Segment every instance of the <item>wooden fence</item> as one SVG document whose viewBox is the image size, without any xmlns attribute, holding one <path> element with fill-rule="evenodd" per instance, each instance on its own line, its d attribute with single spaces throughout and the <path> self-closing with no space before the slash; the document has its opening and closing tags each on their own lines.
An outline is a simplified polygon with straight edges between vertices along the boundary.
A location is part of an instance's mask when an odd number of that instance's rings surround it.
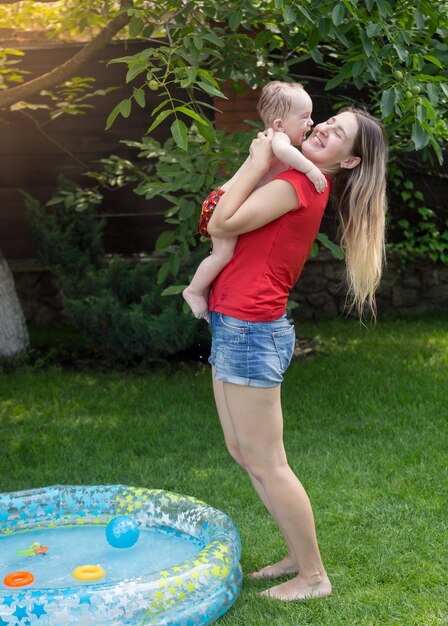
<svg viewBox="0 0 448 626">
<path fill-rule="evenodd" d="M 98 96 L 90 102 L 96 106 L 82 116 L 65 115 L 40 127 L 24 112 L 2 112 L 0 119 L 2 134 L 0 145 L 0 247 L 8 260 L 28 260 L 35 256 L 34 244 L 28 228 L 21 189 L 46 202 L 54 192 L 58 176 L 62 175 L 72 180 L 89 182 L 83 173 L 94 168 L 95 161 L 114 153 L 124 158 L 135 157 L 135 151 L 119 142 L 124 139 L 140 140 L 150 125 L 150 112 L 157 103 L 157 93 L 147 92 L 147 107 L 138 110 L 127 119 L 118 117 L 111 129 L 105 132 L 105 122 L 114 105 L 129 93 L 129 86 L 125 85 L 126 66 L 122 64 L 107 64 L 108 60 L 121 56 L 134 54 L 143 48 L 141 43 L 118 42 L 108 45 L 99 58 L 90 62 L 79 72 L 80 76 L 92 76 L 96 79 L 95 89 L 104 89 L 113 85 L 119 88 L 106 96 Z M 109 252 L 126 253 L 150 250 L 158 234 L 163 228 L 163 214 L 166 207 L 163 201 L 155 200 L 149 202 L 127 189 L 109 193 L 101 210 L 107 216 L 106 247 Z M 26 57 L 22 67 L 36 76 L 44 73 L 66 60 L 80 48 L 78 44 L 25 49 Z M 169 119 L 152 134 L 155 138 L 162 141 L 169 136 Z M 41 113 L 36 115 L 40 122 L 49 119 Z"/>
</svg>

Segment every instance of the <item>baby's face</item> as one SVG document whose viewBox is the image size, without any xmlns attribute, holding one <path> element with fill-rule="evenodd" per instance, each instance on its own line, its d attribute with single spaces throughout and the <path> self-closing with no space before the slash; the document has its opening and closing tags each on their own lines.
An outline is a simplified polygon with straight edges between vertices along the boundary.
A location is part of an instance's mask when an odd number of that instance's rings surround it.
<svg viewBox="0 0 448 626">
<path fill-rule="evenodd" d="M 300 146 L 306 138 L 307 133 L 314 123 L 311 118 L 312 110 L 312 100 L 305 90 L 296 90 L 291 93 L 291 106 L 289 112 L 281 119 L 283 132 L 287 133 L 292 145 Z"/>
</svg>

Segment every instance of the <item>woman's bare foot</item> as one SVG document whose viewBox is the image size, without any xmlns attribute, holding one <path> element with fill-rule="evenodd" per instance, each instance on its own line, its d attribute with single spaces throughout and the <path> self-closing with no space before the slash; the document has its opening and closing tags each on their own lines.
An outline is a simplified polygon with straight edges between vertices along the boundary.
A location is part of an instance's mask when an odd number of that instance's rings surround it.
<svg viewBox="0 0 448 626">
<path fill-rule="evenodd" d="M 276 563 L 269 565 L 264 567 L 258 571 L 248 574 L 248 577 L 253 579 L 260 580 L 268 580 L 278 578 L 285 575 L 295 573 L 293 574 L 297 574 L 297 567 L 293 561 L 292 557 L 288 555 L 284 558 Z"/>
<path fill-rule="evenodd" d="M 191 309 L 195 317 L 199 319 L 203 319 L 204 318 L 208 320 L 208 304 L 207 300 L 204 296 L 194 292 L 190 287 L 186 287 L 182 294 L 184 299 L 187 303 Z"/>
<path fill-rule="evenodd" d="M 259 596 L 277 600 L 295 602 L 308 600 L 318 598 L 324 598 L 330 596 L 332 591 L 331 584 L 326 574 L 313 577 L 309 580 L 303 578 L 299 575 L 292 579 L 258 594 Z"/>
</svg>

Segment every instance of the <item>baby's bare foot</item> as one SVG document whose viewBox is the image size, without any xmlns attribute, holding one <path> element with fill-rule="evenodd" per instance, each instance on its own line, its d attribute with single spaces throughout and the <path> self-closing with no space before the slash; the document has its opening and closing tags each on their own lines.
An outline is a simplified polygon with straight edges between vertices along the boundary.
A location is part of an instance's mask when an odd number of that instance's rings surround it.
<svg viewBox="0 0 448 626">
<path fill-rule="evenodd" d="M 258 580 L 266 580 L 278 578 L 285 575 L 293 573 L 297 574 L 297 567 L 293 561 L 292 557 L 288 555 L 288 556 L 279 561 L 278 562 L 264 567 L 258 571 L 248 574 L 248 577 Z"/>
<path fill-rule="evenodd" d="M 208 320 L 208 303 L 206 298 L 202 295 L 196 293 L 188 286 L 182 293 L 184 299 L 190 307 L 195 317 L 199 319 L 203 319 L 204 318 Z"/>
<path fill-rule="evenodd" d="M 331 583 L 325 573 L 325 575 L 314 577 L 310 580 L 306 580 L 299 575 L 292 579 L 258 594 L 259 596 L 282 601 L 296 602 L 319 598 L 324 598 L 330 596 L 332 591 Z"/>
</svg>

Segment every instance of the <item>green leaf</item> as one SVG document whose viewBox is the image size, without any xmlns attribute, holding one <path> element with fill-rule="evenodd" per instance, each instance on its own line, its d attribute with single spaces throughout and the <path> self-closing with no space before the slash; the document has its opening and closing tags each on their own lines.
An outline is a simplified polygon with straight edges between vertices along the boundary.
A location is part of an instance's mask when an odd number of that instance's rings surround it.
<svg viewBox="0 0 448 626">
<path fill-rule="evenodd" d="M 163 120 L 171 114 L 174 112 L 170 109 L 171 110 L 165 110 L 160 113 L 153 122 L 146 132 L 146 134 L 148 134 L 152 132 Z"/>
<path fill-rule="evenodd" d="M 123 100 L 120 104 L 120 112 L 123 117 L 128 118 L 131 112 L 132 106 L 132 104 L 131 99 L 125 99 L 127 100 Z"/>
<path fill-rule="evenodd" d="M 176 111 L 177 111 L 181 112 L 190 117 L 196 121 L 200 124 L 204 125 L 209 123 L 207 119 L 201 116 L 195 111 L 186 105 L 181 105 L 183 106 L 176 107 Z"/>
<path fill-rule="evenodd" d="M 431 55 L 423 55 L 423 58 L 431 63 L 435 65 L 439 68 L 443 70 L 445 68 L 444 67 L 440 60 L 435 57 Z"/>
<path fill-rule="evenodd" d="M 170 262 L 171 260 L 171 266 L 170 264 L 171 269 L 171 273 L 175 276 L 179 273 L 180 265 L 180 257 L 178 251 L 176 251 L 171 257 Z"/>
<path fill-rule="evenodd" d="M 331 29 L 331 21 L 327 18 L 320 18 L 318 22 L 318 27 L 319 33 L 322 38 L 325 38 L 329 33 Z"/>
<path fill-rule="evenodd" d="M 142 65 L 140 63 L 136 64 L 130 65 L 128 71 L 126 75 L 126 83 L 128 83 L 135 79 L 136 77 L 142 73 L 147 70 L 147 69 L 146 65 Z"/>
<path fill-rule="evenodd" d="M 283 15 L 285 24 L 289 25 L 297 21 L 297 16 L 294 10 L 291 5 L 286 5 L 284 8 Z"/>
<path fill-rule="evenodd" d="M 203 47 L 203 39 L 197 35 L 194 35 L 193 37 L 193 41 L 194 45 L 197 50 L 201 50 Z"/>
<path fill-rule="evenodd" d="M 155 246 L 155 251 L 163 251 L 168 247 L 175 241 L 176 235 L 175 231 L 163 231 L 159 236 L 156 241 Z"/>
<path fill-rule="evenodd" d="M 144 26 L 144 24 L 141 18 L 134 16 L 133 16 L 130 21 L 128 26 L 129 30 L 129 34 L 131 38 L 135 38 L 139 36 L 143 30 Z"/>
<path fill-rule="evenodd" d="M 171 101 L 170 98 L 166 98 L 168 99 L 163 100 L 158 106 L 153 109 L 151 114 L 154 115 L 168 103 L 172 102 Z"/>
<path fill-rule="evenodd" d="M 448 98 L 448 83 L 441 82 L 440 85 L 441 88 L 447 98 Z"/>
<path fill-rule="evenodd" d="M 148 38 L 151 37 L 152 34 L 155 28 L 156 27 L 152 24 L 147 24 L 144 28 L 143 32 L 142 33 L 142 37 Z"/>
<path fill-rule="evenodd" d="M 344 254 L 341 248 L 336 244 L 331 241 L 325 233 L 319 233 L 317 236 L 317 240 L 332 253 L 334 257 L 340 260 L 344 259 Z"/>
<path fill-rule="evenodd" d="M 421 104 L 420 103 L 417 107 L 416 114 L 417 112 L 417 118 L 419 122 L 423 122 L 426 120 L 427 116 L 427 111 L 426 107 Z"/>
<path fill-rule="evenodd" d="M 323 56 L 319 49 L 317 47 L 310 51 L 312 59 L 313 59 L 315 63 L 319 64 L 323 63 Z"/>
<path fill-rule="evenodd" d="M 194 81 L 196 79 L 198 71 L 198 68 L 194 66 L 190 66 L 185 68 L 186 73 L 190 81 Z"/>
<path fill-rule="evenodd" d="M 414 143 L 416 150 L 419 150 L 426 146 L 429 142 L 430 138 L 427 132 L 420 125 L 415 122 L 412 126 L 412 130 L 411 137 Z"/>
<path fill-rule="evenodd" d="M 179 216 L 181 220 L 186 220 L 190 218 L 195 212 L 197 208 L 197 205 L 193 202 L 186 202 L 186 203 L 182 205 L 181 210 L 180 208 Z"/>
<path fill-rule="evenodd" d="M 242 15 L 241 11 L 235 11 L 231 13 L 229 20 L 229 27 L 230 27 L 232 31 L 236 31 L 240 25 L 242 20 Z"/>
<path fill-rule="evenodd" d="M 184 291 L 187 286 L 188 285 L 170 285 L 170 286 L 164 289 L 161 294 L 163 296 L 175 296 L 180 295 Z"/>
<path fill-rule="evenodd" d="M 353 64 L 352 71 L 352 77 L 357 77 L 364 73 L 365 67 L 365 63 L 364 59 L 359 59 Z"/>
<path fill-rule="evenodd" d="M 366 32 L 363 30 L 360 31 L 360 36 L 361 40 L 365 53 L 366 56 L 369 57 L 371 56 L 374 48 L 371 40 L 368 36 Z"/>
<path fill-rule="evenodd" d="M 212 96 L 216 96 L 221 97 L 227 99 L 226 97 L 220 90 L 213 86 L 208 83 L 202 81 L 198 81 L 197 84 L 199 86 L 207 93 Z"/>
<path fill-rule="evenodd" d="M 212 32 L 206 33 L 208 34 L 203 35 L 203 38 L 209 41 L 219 47 L 225 47 L 225 43 L 216 34 Z"/>
<path fill-rule="evenodd" d="M 261 31 L 257 34 L 255 38 L 254 43 L 255 48 L 258 48 L 263 50 L 267 45 L 273 38 L 273 33 L 268 29 L 266 29 Z"/>
<path fill-rule="evenodd" d="M 133 96 L 137 103 L 141 108 L 144 108 L 145 104 L 145 93 L 144 89 L 141 88 L 137 89 L 134 88 L 133 92 Z"/>
<path fill-rule="evenodd" d="M 134 56 L 123 56 L 125 57 L 115 58 L 113 59 L 108 62 L 108 64 L 123 63 L 130 64 L 136 61 Z"/>
<path fill-rule="evenodd" d="M 414 17 L 417 27 L 419 30 L 423 30 L 425 27 L 425 18 L 423 14 L 417 9 L 414 12 Z"/>
<path fill-rule="evenodd" d="M 183 150 L 187 150 L 188 146 L 188 130 L 186 124 L 182 120 L 176 119 L 171 126 L 171 133 L 173 137 L 176 144 Z"/>
<path fill-rule="evenodd" d="M 171 270 L 171 264 L 169 259 L 168 261 L 164 262 L 160 268 L 158 272 L 157 279 L 157 284 L 161 284 L 165 281 L 169 274 Z"/>
<path fill-rule="evenodd" d="M 397 53 L 397 54 L 399 58 L 402 63 L 405 63 L 408 57 L 408 50 L 397 44 L 394 44 L 393 47 Z"/>
<path fill-rule="evenodd" d="M 310 253 L 310 257 L 314 257 L 317 256 L 319 249 L 318 243 L 314 242 L 311 249 Z"/>
<path fill-rule="evenodd" d="M 366 32 L 368 36 L 369 37 L 373 37 L 377 35 L 382 29 L 381 25 L 376 23 L 369 23 L 366 28 Z"/>
<path fill-rule="evenodd" d="M 383 118 L 387 118 L 392 112 L 395 104 L 395 93 L 393 89 L 388 89 L 383 92 L 380 103 L 380 108 Z"/>
<path fill-rule="evenodd" d="M 341 24 L 345 16 L 345 8 L 342 2 L 338 2 L 334 7 L 332 11 L 332 20 L 334 25 L 337 26 Z"/>
<path fill-rule="evenodd" d="M 347 78 L 351 75 L 352 67 L 347 63 L 336 76 L 326 83 L 325 90 L 327 91 L 332 89 L 341 83 Z"/>
<path fill-rule="evenodd" d="M 209 123 L 205 125 L 203 124 L 197 125 L 197 129 L 199 133 L 206 141 L 210 143 L 214 143 L 216 140 L 216 134 L 213 126 Z"/>
<path fill-rule="evenodd" d="M 105 129 L 108 130 L 112 125 L 116 118 L 121 112 L 121 102 L 114 107 L 114 108 L 109 115 L 106 121 L 106 124 Z"/>
<path fill-rule="evenodd" d="M 385 0 L 376 0 L 379 12 L 382 18 L 387 18 L 393 15 L 393 9 L 391 5 Z"/>
<path fill-rule="evenodd" d="M 431 83 L 427 85 L 427 89 L 429 98 L 430 101 L 433 106 L 437 106 L 439 101 L 439 91 L 435 85 Z"/>
<path fill-rule="evenodd" d="M 202 68 L 198 68 L 198 72 L 199 74 L 204 80 L 217 88 L 219 88 L 219 84 L 212 74 L 209 71 Z"/>
</svg>

